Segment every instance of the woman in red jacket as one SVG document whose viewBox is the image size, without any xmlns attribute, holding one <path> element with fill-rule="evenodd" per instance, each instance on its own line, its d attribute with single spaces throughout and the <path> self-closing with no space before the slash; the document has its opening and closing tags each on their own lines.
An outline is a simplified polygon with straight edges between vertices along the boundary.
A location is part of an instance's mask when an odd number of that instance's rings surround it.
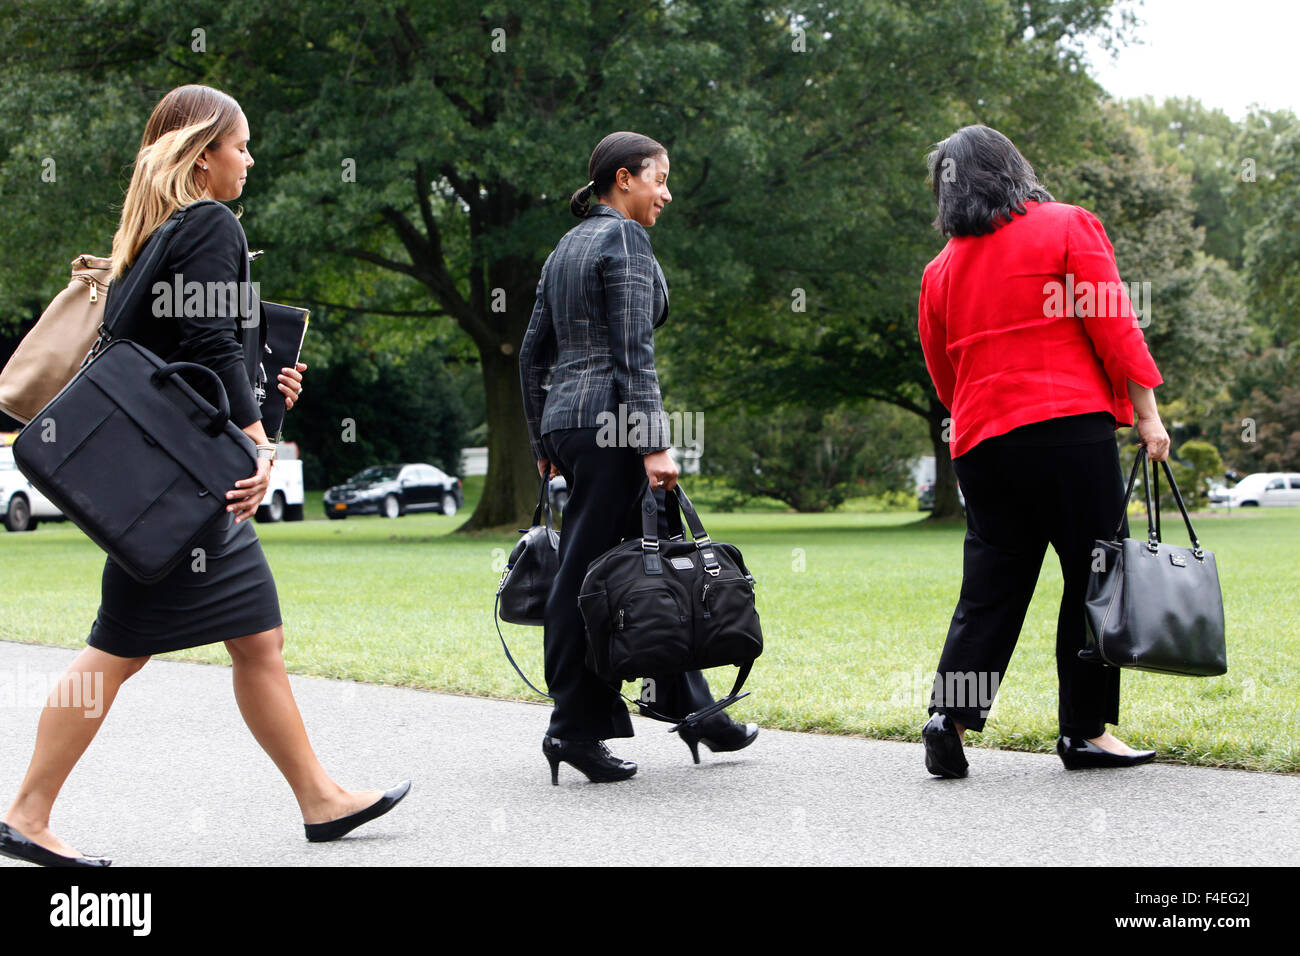
<svg viewBox="0 0 1300 956">
<path fill-rule="evenodd" d="M 1084 602 L 1095 540 L 1109 538 L 1125 505 L 1114 429 L 1131 426 L 1136 409 L 1138 434 L 1154 462 L 1168 458 L 1169 438 L 1158 414 L 1152 388 L 1162 381 L 1118 275 L 1112 248 L 1099 219 L 1082 208 L 1054 201 L 1008 138 L 985 126 L 966 126 L 942 142 L 927 156 L 938 213 L 934 226 L 950 240 L 924 271 L 919 300 L 919 329 L 926 363 L 938 395 L 951 414 L 950 449 L 968 511 L 961 593 L 938 665 L 924 737 L 927 770 L 940 777 L 965 777 L 968 767 L 961 742 L 966 729 L 981 731 L 1015 645 L 1049 542 L 1060 560 L 1065 585 L 1056 632 L 1060 735 L 1056 750 L 1067 768 L 1128 766 L 1152 759 L 1154 751 L 1135 752 L 1105 728 L 1118 722 L 1119 669 L 1078 660 L 1085 643 Z"/>
</svg>

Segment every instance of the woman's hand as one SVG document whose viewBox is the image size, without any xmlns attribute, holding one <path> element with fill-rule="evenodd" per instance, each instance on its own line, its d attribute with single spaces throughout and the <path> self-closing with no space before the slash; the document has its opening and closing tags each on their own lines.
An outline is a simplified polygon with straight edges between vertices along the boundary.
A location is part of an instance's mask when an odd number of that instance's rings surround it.
<svg viewBox="0 0 1300 956">
<path fill-rule="evenodd" d="M 278 387 L 284 394 L 286 411 L 292 408 L 299 398 L 302 391 L 302 373 L 307 367 L 305 363 L 298 362 L 295 368 L 286 367 L 282 368 L 278 377 L 279 383 Z"/>
<path fill-rule="evenodd" d="M 253 516 L 267 491 L 272 463 L 271 459 L 260 457 L 257 461 L 257 473 L 251 477 L 237 481 L 234 489 L 227 493 L 227 510 L 234 513 L 236 524 Z"/>
<path fill-rule="evenodd" d="M 676 486 L 679 473 L 678 467 L 668 450 L 665 449 L 642 456 L 648 481 L 652 490 L 662 487 L 666 490 L 672 490 Z"/>
<path fill-rule="evenodd" d="M 1137 425 L 1138 432 L 1141 442 L 1146 448 L 1148 456 L 1154 463 L 1168 459 L 1171 445 L 1170 437 L 1159 416 L 1153 418 L 1138 418 Z"/>
<path fill-rule="evenodd" d="M 539 477 L 546 477 L 548 468 L 552 479 L 560 474 L 558 470 L 547 458 L 541 458 L 537 462 Z"/>
<path fill-rule="evenodd" d="M 1129 378 L 1127 382 L 1127 391 L 1136 413 L 1138 434 L 1142 444 L 1146 447 L 1148 456 L 1154 463 L 1168 459 L 1171 444 L 1169 436 L 1159 416 L 1153 388 L 1140 386 Z"/>
</svg>

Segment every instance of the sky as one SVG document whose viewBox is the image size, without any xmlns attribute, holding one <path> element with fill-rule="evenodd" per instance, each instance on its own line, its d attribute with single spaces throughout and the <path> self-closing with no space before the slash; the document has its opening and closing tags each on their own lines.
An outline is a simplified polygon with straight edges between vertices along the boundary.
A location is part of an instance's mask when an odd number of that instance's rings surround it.
<svg viewBox="0 0 1300 956">
<path fill-rule="evenodd" d="M 1158 100 L 1171 96 L 1193 96 L 1239 120 L 1253 102 L 1267 109 L 1289 109 L 1300 113 L 1300 0 L 1130 0 L 1125 0 L 1122 7 L 1134 10 L 1143 22 L 1134 33 L 1137 42 L 1122 48 L 1115 62 L 1093 42 L 1088 45 L 1093 76 L 1112 94 L 1123 99 L 1151 94 Z"/>
</svg>

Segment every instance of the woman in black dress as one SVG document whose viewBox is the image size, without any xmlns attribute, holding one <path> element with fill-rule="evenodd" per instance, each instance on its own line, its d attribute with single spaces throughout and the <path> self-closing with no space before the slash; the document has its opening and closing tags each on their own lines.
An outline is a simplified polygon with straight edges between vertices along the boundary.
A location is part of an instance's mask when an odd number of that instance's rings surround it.
<svg viewBox="0 0 1300 956">
<path fill-rule="evenodd" d="M 268 486 L 275 448 L 265 434 L 251 376 L 261 357 L 243 343 L 259 315 L 257 303 L 241 296 L 235 313 L 217 307 L 212 314 L 186 315 L 187 309 L 132 309 L 117 327 L 119 337 L 133 339 L 167 360 L 203 363 L 221 378 L 228 394 L 231 420 L 258 444 L 258 470 L 228 492 L 227 520 L 203 544 L 204 562 L 182 562 L 165 580 L 142 586 L 108 559 L 103 573 L 101 605 L 84 649 L 61 678 L 73 687 L 93 686 L 83 680 L 102 673 L 102 695 L 95 710 L 59 705 L 59 700 L 80 700 L 79 695 L 52 694 L 41 715 L 33 757 L 24 781 L 0 824 L 0 854 L 53 866 L 107 866 L 108 860 L 84 857 L 49 830 L 51 807 L 65 780 L 94 737 L 120 686 L 154 654 L 223 641 L 231 656 L 235 697 L 247 725 L 294 790 L 310 841 L 332 840 L 391 809 L 409 790 L 409 781 L 386 792 L 345 790 L 328 776 L 312 751 L 287 678 L 282 657 L 283 630 L 275 585 L 251 522 Z M 224 93 L 200 85 L 173 89 L 157 105 L 146 127 L 113 247 L 113 278 L 118 279 L 137 261 L 156 229 L 179 209 L 187 211 L 174 230 L 159 272 L 134 287 L 152 290 L 155 282 L 248 287 L 248 245 L 236 216 L 220 202 L 239 198 L 252 160 L 247 122 L 237 103 Z M 278 385 L 289 408 L 301 394 L 303 364 L 279 371 Z M 107 316 L 113 316 L 114 300 L 110 289 Z"/>
<path fill-rule="evenodd" d="M 624 539 L 642 536 L 638 502 L 647 479 L 660 502 L 660 536 L 667 537 L 663 494 L 675 487 L 678 471 L 671 454 L 653 354 L 653 330 L 668 318 L 667 286 L 646 234 L 672 197 L 668 189 L 669 158 L 662 144 L 633 131 L 606 135 L 589 160 L 589 184 L 572 196 L 571 211 L 582 221 L 564 236 L 543 267 L 535 306 L 519 355 L 529 438 L 540 476 L 564 474 L 570 495 L 564 514 L 557 575 L 546 605 L 544 635 L 545 675 L 555 704 L 542 748 L 557 784 L 559 762 L 568 762 L 593 781 L 626 780 L 638 767 L 609 753 L 604 739 L 633 736 L 631 720 L 618 692 L 585 667 L 585 631 L 577 597 L 588 564 Z M 699 672 L 651 677 L 642 693 L 653 687 L 653 709 L 677 720 L 714 702 L 705 679 Z M 757 724 L 740 725 L 722 711 L 680 731 L 697 763 L 699 742 L 714 751 L 735 751 L 754 742 Z M 601 434 L 607 415 L 632 427 L 613 443 Z"/>
</svg>

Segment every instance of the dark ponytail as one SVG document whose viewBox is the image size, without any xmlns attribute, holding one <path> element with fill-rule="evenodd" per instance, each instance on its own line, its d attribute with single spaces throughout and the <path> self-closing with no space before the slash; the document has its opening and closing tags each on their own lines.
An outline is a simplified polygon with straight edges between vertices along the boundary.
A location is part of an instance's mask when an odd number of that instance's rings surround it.
<svg viewBox="0 0 1300 956">
<path fill-rule="evenodd" d="M 593 151 L 589 163 L 589 183 L 572 195 L 570 208 L 574 215 L 580 219 L 589 216 L 593 197 L 604 197 L 614 185 L 618 170 L 625 168 L 635 175 L 647 160 L 667 152 L 661 144 L 647 136 L 632 132 L 622 131 L 609 134 L 600 141 Z"/>
</svg>

